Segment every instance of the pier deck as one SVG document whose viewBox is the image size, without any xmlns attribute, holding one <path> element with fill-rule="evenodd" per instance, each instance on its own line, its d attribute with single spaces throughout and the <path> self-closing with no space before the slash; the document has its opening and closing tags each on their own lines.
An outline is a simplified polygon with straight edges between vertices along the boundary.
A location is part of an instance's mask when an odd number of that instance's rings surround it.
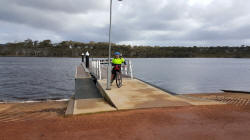
<svg viewBox="0 0 250 140">
<path fill-rule="evenodd" d="M 106 80 L 99 80 L 98 83 L 103 90 L 105 92 L 101 93 L 106 95 L 103 96 L 107 96 L 110 100 L 112 105 L 113 104 L 118 110 L 128 109 L 149 108 L 158 107 L 179 106 L 184 106 L 191 105 L 190 103 L 183 101 L 180 99 L 174 96 L 156 88 L 136 79 L 130 80 L 132 79 L 127 78 L 123 80 L 123 85 L 121 88 L 117 88 L 114 82 L 111 90 L 106 90 Z"/>
<path fill-rule="evenodd" d="M 88 69 L 82 64 L 77 67 L 76 71 L 75 82 L 76 85 L 74 98 L 69 101 L 66 113 L 66 115 L 85 114 L 91 113 L 112 111 L 119 110 L 137 109 L 146 108 L 164 107 L 179 106 L 204 105 L 209 105 L 224 104 L 224 103 L 212 100 L 204 100 L 183 96 L 179 96 L 173 95 L 153 86 L 146 83 L 137 79 L 132 79 L 128 77 L 123 77 L 123 86 L 120 88 L 116 87 L 115 81 L 111 87 L 111 90 L 106 90 L 106 77 L 107 71 L 105 67 L 101 66 L 102 76 L 103 80 L 97 80 L 96 86 L 89 72 L 92 69 Z"/>
<path fill-rule="evenodd" d="M 179 106 L 200 105 L 224 104 L 220 102 L 207 100 L 200 100 L 176 96 L 168 93 L 150 85 L 139 80 L 127 78 L 123 80 L 123 85 L 121 88 L 117 88 L 117 87 L 114 82 L 111 90 L 106 90 L 106 80 L 98 80 L 98 84 L 97 86 L 102 89 L 102 94 L 108 99 L 106 100 L 112 103 L 118 110 L 131 109 L 147 108 L 162 107 Z"/>
</svg>

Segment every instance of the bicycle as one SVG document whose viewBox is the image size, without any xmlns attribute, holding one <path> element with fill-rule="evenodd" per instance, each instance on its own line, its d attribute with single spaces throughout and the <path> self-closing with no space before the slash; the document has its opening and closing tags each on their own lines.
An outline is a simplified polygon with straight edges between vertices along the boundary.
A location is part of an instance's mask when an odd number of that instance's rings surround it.
<svg viewBox="0 0 250 140">
<path fill-rule="evenodd" d="M 115 79 L 116 80 L 116 84 L 119 89 L 122 85 L 122 78 L 121 69 L 120 71 L 121 67 L 118 65 L 117 65 L 113 68 L 117 71 L 116 72 L 112 80 L 112 83 Z"/>
</svg>

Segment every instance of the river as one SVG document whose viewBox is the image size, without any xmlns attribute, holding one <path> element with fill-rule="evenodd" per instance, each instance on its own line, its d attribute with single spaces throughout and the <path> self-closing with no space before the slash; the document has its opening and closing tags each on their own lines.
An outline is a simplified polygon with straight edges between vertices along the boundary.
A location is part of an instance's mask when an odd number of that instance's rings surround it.
<svg viewBox="0 0 250 140">
<path fill-rule="evenodd" d="M 250 91 L 250 59 L 212 58 L 140 58 L 134 59 L 132 59 L 134 73 L 135 77 L 172 92 L 180 94 L 195 93 L 205 93 L 218 92 L 222 89 L 241 90 Z M 75 69 L 82 59 L 78 58 L 58 58 L 24 57 L 0 57 L 0 101 L 25 101 L 48 100 L 68 99 L 74 94 L 74 79 Z"/>
</svg>

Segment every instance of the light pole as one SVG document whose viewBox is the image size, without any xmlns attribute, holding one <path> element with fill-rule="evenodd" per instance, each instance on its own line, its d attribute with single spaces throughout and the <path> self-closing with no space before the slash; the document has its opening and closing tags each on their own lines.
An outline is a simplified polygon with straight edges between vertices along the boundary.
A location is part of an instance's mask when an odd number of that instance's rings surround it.
<svg viewBox="0 0 250 140">
<path fill-rule="evenodd" d="M 110 0 L 110 19 L 109 34 L 109 53 L 108 62 L 107 77 L 107 88 L 105 89 L 110 90 L 111 90 L 111 61 L 110 63 L 111 57 L 111 31 L 112 17 L 112 0 Z M 119 0 L 117 1 L 121 1 L 123 0 Z"/>
</svg>

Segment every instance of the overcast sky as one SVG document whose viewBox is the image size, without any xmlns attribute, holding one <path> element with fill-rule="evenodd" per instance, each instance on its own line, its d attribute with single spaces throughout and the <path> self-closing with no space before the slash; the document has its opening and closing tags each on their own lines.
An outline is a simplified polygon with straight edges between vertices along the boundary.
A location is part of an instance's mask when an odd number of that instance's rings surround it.
<svg viewBox="0 0 250 140">
<path fill-rule="evenodd" d="M 196 45 L 200 46 L 221 45 L 250 45 L 250 0 L 124 0 L 120 2 L 113 0 L 112 38 L 112 42 L 121 44 L 140 45 L 152 45 L 169 46 L 173 45 L 182 46 L 192 46 Z M 0 0 L 0 43 L 18 41 L 22 41 L 28 38 L 40 41 L 46 39 L 50 39 L 54 42 L 58 42 L 64 40 L 70 40 L 84 42 L 94 41 L 99 42 L 108 42 L 109 14 L 109 0 Z"/>
</svg>

